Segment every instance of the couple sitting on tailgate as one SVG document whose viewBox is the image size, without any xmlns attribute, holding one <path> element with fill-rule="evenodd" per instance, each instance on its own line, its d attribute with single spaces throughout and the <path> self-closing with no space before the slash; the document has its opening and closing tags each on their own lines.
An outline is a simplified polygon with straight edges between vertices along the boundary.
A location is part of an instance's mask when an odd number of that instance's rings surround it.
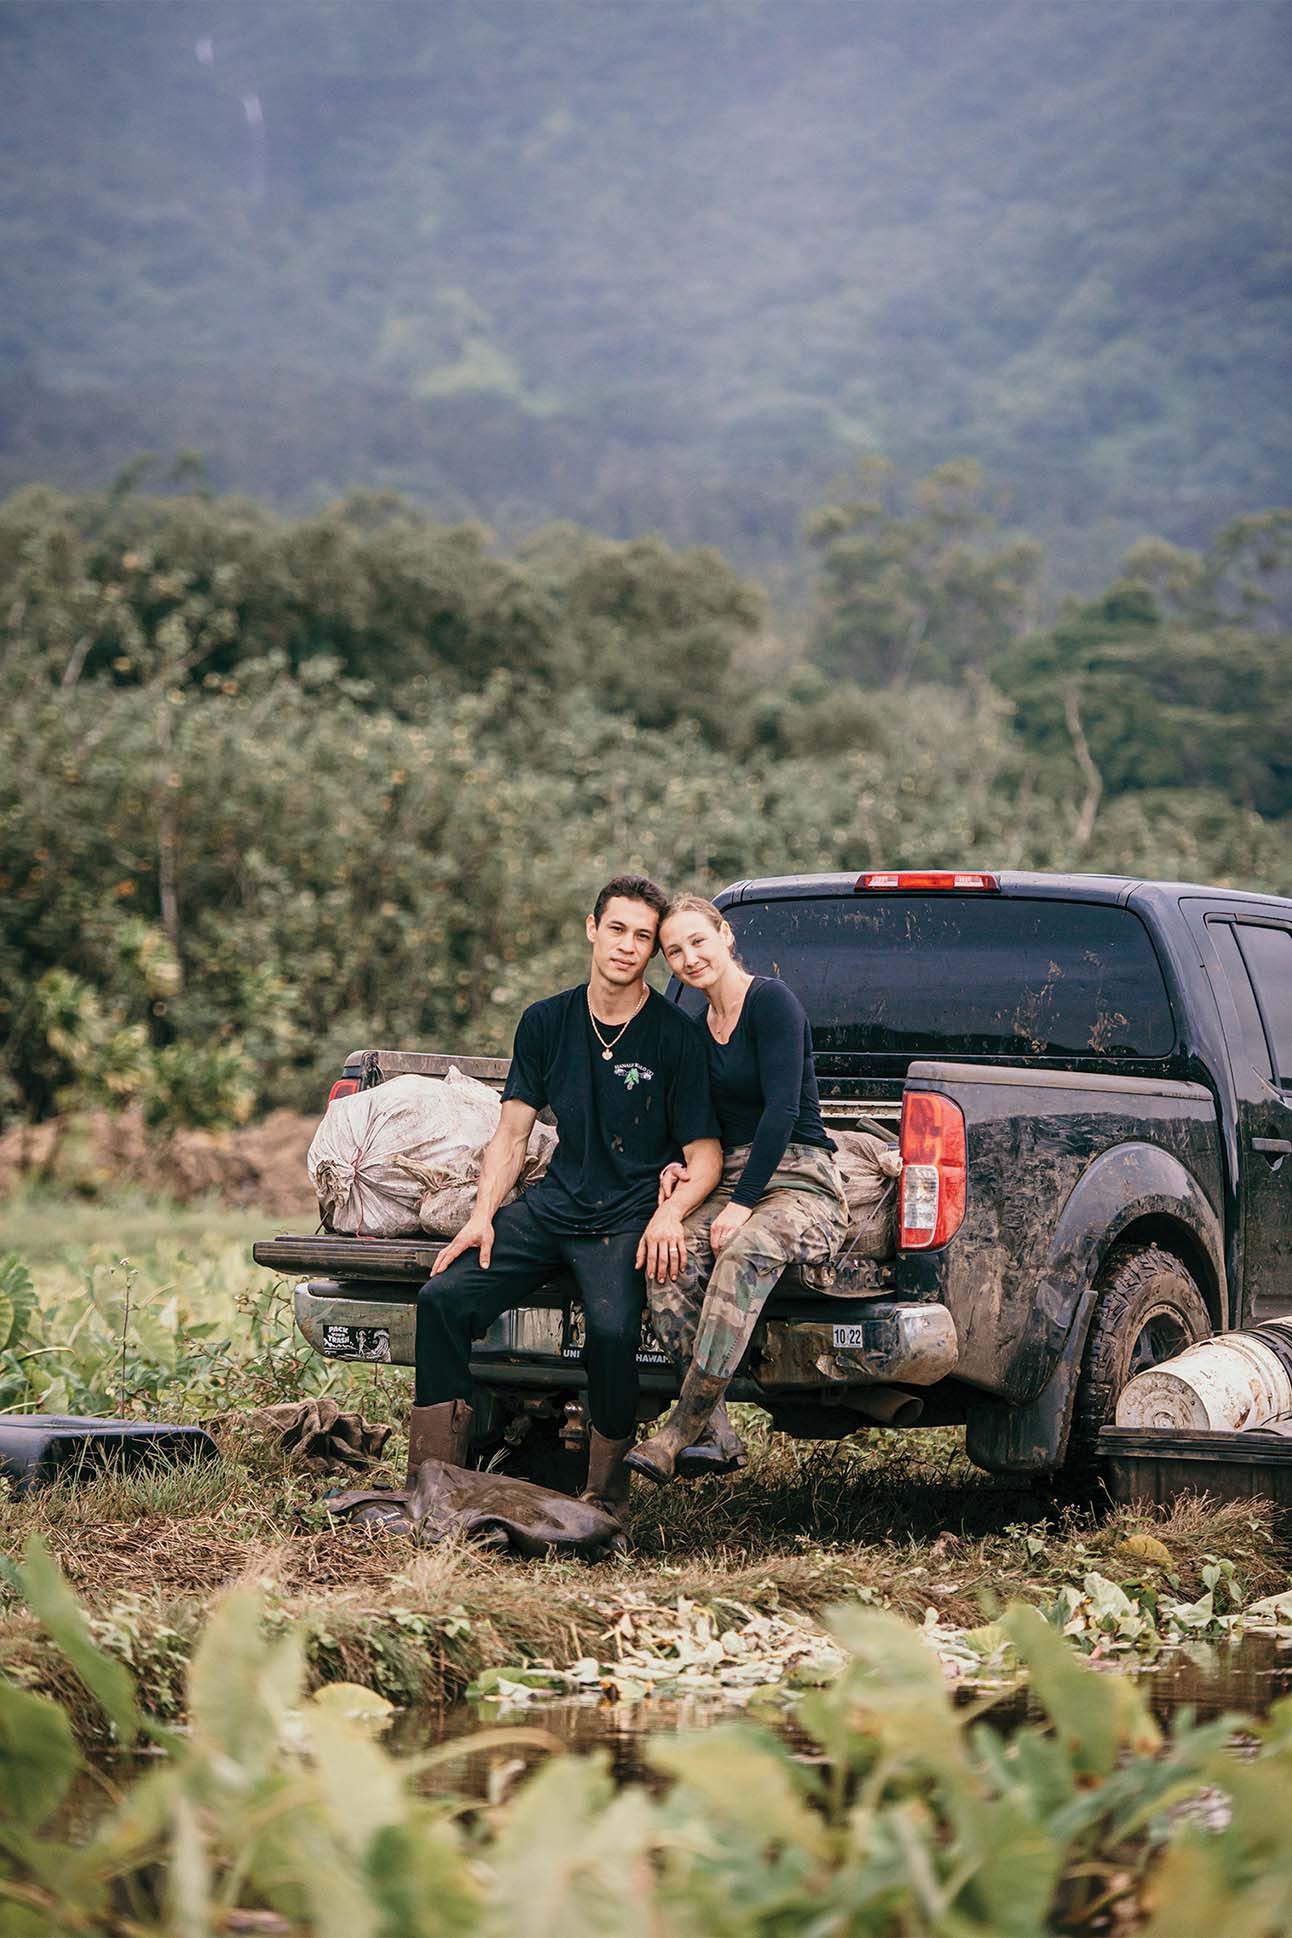
<svg viewBox="0 0 1292 1938">
<path fill-rule="evenodd" d="M 410 1424 L 409 1480 L 427 1457 L 463 1465 L 472 1435 L 470 1343 L 563 1265 L 573 1273 L 584 1309 L 591 1444 L 584 1496 L 623 1521 L 632 1470 L 663 1483 L 677 1470 L 728 1470 L 745 1462 L 722 1402 L 766 1299 L 788 1263 L 826 1257 L 842 1243 L 848 1216 L 843 1185 L 821 1117 L 806 1014 L 785 984 L 746 972 L 734 953 L 734 934 L 715 905 L 694 894 L 670 899 L 648 878 L 624 874 L 603 887 L 585 924 L 592 952 L 588 982 L 529 1006 L 518 1024 L 498 1129 L 484 1155 L 473 1216 L 440 1254 L 418 1297 L 415 1401 Z M 679 1401 L 651 1437 L 635 1446 L 639 1391 L 636 1358 L 646 1297 L 656 1334 L 684 1375 Z M 555 1117 L 560 1141 L 549 1169 L 520 1199 L 503 1204 L 519 1173 L 536 1115 L 547 1106 Z M 708 1012 L 699 1023 L 645 985 L 645 970 L 658 947 L 680 982 L 705 993 Z"/>
</svg>

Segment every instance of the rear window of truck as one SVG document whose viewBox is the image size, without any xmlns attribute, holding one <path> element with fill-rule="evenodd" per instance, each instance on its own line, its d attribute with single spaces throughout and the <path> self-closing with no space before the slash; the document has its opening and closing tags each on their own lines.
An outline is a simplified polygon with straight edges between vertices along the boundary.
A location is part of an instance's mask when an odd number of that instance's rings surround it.
<svg viewBox="0 0 1292 1938">
<path fill-rule="evenodd" d="M 798 995 L 811 1019 L 815 1050 L 828 1054 L 1124 1059 L 1165 1058 L 1175 1045 L 1174 1019 L 1158 959 L 1142 921 L 1128 909 L 1109 905 L 977 895 L 859 896 L 855 899 L 772 900 L 734 905 L 726 910 L 746 968 L 783 979 Z"/>
</svg>

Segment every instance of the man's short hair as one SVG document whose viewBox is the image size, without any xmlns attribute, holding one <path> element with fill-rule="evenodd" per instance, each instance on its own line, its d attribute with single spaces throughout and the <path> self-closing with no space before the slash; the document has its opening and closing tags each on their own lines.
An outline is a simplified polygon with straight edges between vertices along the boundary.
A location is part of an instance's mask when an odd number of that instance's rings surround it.
<svg viewBox="0 0 1292 1938">
<path fill-rule="evenodd" d="M 652 908 L 661 920 L 668 905 L 668 897 L 656 882 L 645 876 L 633 874 L 623 874 L 613 878 L 603 886 L 596 898 L 593 913 L 594 924 L 599 925 L 605 908 L 610 900 L 617 897 L 638 901 Z"/>
</svg>

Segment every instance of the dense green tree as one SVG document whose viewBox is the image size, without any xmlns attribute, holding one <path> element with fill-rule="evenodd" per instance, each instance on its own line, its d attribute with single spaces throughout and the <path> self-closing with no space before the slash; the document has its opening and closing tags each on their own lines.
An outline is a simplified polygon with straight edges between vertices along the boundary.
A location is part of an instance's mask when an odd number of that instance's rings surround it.
<svg viewBox="0 0 1292 1938">
<path fill-rule="evenodd" d="M 1096 785 L 1116 794 L 1134 790 L 1214 787 L 1232 801 L 1274 817 L 1292 812 L 1292 632 L 1276 630 L 1292 532 L 1292 513 L 1277 510 L 1227 526 L 1206 554 L 1192 554 L 1150 539 L 1135 546 L 1124 561 L 1124 575 L 1098 600 L 1070 607 L 1053 626 L 1019 643 L 995 671 L 1000 684 L 1016 703 L 1018 726 L 1029 743 L 1048 756 L 1077 761 Z"/>
<path fill-rule="evenodd" d="M 875 686 L 905 685 L 917 680 L 952 680 L 987 669 L 1027 621 L 1042 552 L 1030 539 L 1000 540 L 987 504 L 987 484 L 980 466 L 966 459 L 944 463 L 904 494 L 889 463 L 873 458 L 857 467 L 861 496 L 819 509 L 808 523 L 808 538 L 821 556 L 822 596 L 813 641 L 813 656 L 824 669 Z"/>
<path fill-rule="evenodd" d="M 292 521 L 250 503 L 198 493 L 144 497 L 122 484 L 102 494 L 63 495 L 41 487 L 20 491 L 0 506 L 0 659 L 20 660 L 58 686 L 103 681 L 119 686 L 223 685 L 245 662 L 277 653 L 293 672 L 320 658 L 368 685 L 373 702 L 412 717 L 444 692 L 474 689 L 500 669 L 552 687 L 580 683 L 606 708 L 652 727 L 694 717 L 715 742 L 737 734 L 740 708 L 732 672 L 733 658 L 762 622 L 763 596 L 711 548 L 676 551 L 657 538 L 617 544 L 571 528 L 538 536 L 512 560 L 500 557 L 481 527 L 438 527 L 407 502 L 388 494 L 354 494 L 313 517 Z"/>
<path fill-rule="evenodd" d="M 70 1101 L 139 1099 L 155 1121 L 223 1122 L 274 1102 L 316 1105 L 348 1049 L 377 1042 L 504 1049 L 522 1004 L 582 972 L 582 916 L 600 881 L 625 866 L 709 890 L 744 874 L 907 865 L 1086 866 L 1286 888 L 1292 876 L 1292 820 L 1264 817 L 1245 803 L 1274 778 L 1284 745 L 1274 667 L 1287 638 L 1227 618 L 1232 591 L 1199 591 L 1211 564 L 1141 547 L 1136 578 L 1017 649 L 1025 679 L 1014 703 L 983 678 L 872 689 L 801 664 L 769 682 L 758 595 L 717 555 L 551 527 L 506 559 L 475 528 L 435 528 L 403 501 L 367 494 L 296 524 L 199 489 L 149 497 L 122 488 L 76 499 L 29 490 L 0 508 L 0 1113 L 46 1114 Z M 1271 589 L 1277 520 L 1216 556 Z M 1180 766 L 1192 724 L 1227 760 L 1202 776 Z M 1119 753 L 1138 775 L 1132 792 L 1104 780 Z"/>
</svg>

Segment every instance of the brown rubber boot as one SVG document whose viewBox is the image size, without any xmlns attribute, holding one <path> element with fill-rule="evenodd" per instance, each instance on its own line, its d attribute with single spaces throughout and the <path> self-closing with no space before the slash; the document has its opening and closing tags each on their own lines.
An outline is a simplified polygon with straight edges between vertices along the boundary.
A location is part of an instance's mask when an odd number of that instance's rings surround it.
<svg viewBox="0 0 1292 1938">
<path fill-rule="evenodd" d="M 624 1528 L 632 1476 L 625 1465 L 625 1456 L 634 1444 L 633 1435 L 621 1440 L 606 1439 L 594 1427 L 590 1431 L 589 1459 L 586 1483 L 579 1499 L 605 1510 Z"/>
<path fill-rule="evenodd" d="M 677 1456 L 698 1441 L 715 1408 L 722 1399 L 730 1381 L 703 1372 L 693 1362 L 687 1371 L 678 1401 L 663 1424 L 652 1436 L 635 1447 L 626 1457 L 626 1466 L 658 1483 L 664 1483 L 674 1477 Z"/>
<path fill-rule="evenodd" d="M 693 1444 L 681 1450 L 676 1457 L 674 1471 L 676 1478 L 692 1479 L 712 1474 L 720 1475 L 732 1473 L 746 1467 L 748 1459 L 746 1448 L 727 1415 L 725 1404 L 720 1401 L 714 1408 L 707 1426 Z"/>
<path fill-rule="evenodd" d="M 458 1399 L 433 1405 L 413 1407 L 410 1418 L 408 1472 L 408 1485 L 413 1485 L 423 1461 L 431 1457 L 459 1467 L 465 1465 L 469 1447 L 474 1411 L 468 1402 Z"/>
</svg>

